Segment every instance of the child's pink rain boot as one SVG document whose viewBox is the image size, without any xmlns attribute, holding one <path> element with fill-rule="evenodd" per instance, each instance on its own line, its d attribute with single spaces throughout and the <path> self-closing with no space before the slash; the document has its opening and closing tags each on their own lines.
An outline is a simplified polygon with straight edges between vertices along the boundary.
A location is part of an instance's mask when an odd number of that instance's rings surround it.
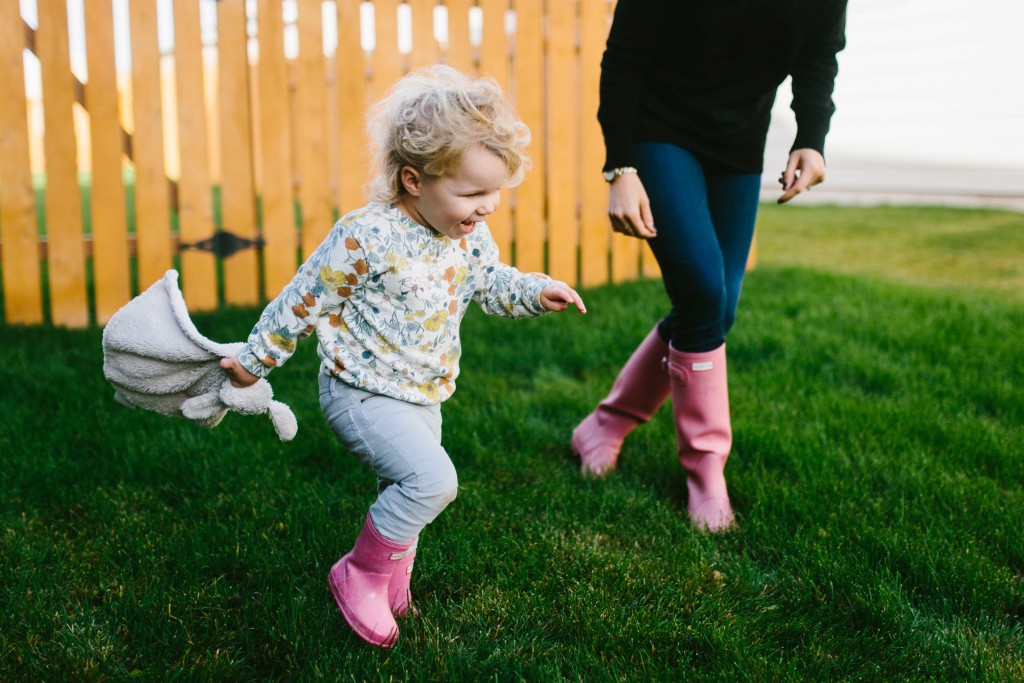
<svg viewBox="0 0 1024 683">
<path fill-rule="evenodd" d="M 398 561 L 405 557 L 413 542 L 399 543 L 386 539 L 377 532 L 368 513 L 364 525 L 352 550 L 338 561 L 329 572 L 328 581 L 332 593 L 347 623 L 362 639 L 371 644 L 385 648 L 391 647 L 396 641 L 399 633 L 397 624 L 392 614 L 388 598 L 389 583 Z"/>
<path fill-rule="evenodd" d="M 725 344 L 714 350 L 704 353 L 685 353 L 669 348 L 669 372 L 680 461 L 687 475 L 688 508 L 691 521 L 700 528 L 713 532 L 723 530 L 731 526 L 734 519 L 724 476 L 724 468 L 731 448 L 732 438 L 728 394 Z"/>
<path fill-rule="evenodd" d="M 396 561 L 389 586 L 389 603 L 394 617 L 402 617 L 410 612 L 414 615 L 419 613 L 413 605 L 410 586 L 418 539 L 413 539 L 413 544 L 406 552 L 404 557 Z"/>
<path fill-rule="evenodd" d="M 620 372 L 607 397 L 574 429 L 571 442 L 573 450 L 581 459 L 581 472 L 585 475 L 601 476 L 615 467 L 624 437 L 637 426 L 648 421 L 670 394 L 670 382 L 662 364 L 668 353 L 668 346 L 659 336 L 656 326 L 639 345 Z"/>
</svg>

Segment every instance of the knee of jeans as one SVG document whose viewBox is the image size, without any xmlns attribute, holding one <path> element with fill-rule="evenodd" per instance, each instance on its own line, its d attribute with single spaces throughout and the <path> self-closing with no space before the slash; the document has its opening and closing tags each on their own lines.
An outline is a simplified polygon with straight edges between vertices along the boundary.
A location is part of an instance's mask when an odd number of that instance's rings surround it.
<svg viewBox="0 0 1024 683">
<path fill-rule="evenodd" d="M 434 499 L 446 505 L 455 500 L 458 490 L 458 476 L 454 466 L 450 461 L 442 465 L 437 465 L 429 475 L 420 477 L 420 488 L 423 495 L 428 498 Z"/>
<path fill-rule="evenodd" d="M 702 269 L 682 264 L 670 266 L 663 271 L 666 289 L 674 306 L 681 312 L 687 310 L 709 312 L 722 312 L 726 307 L 727 289 L 723 274 L 713 269 Z"/>
</svg>

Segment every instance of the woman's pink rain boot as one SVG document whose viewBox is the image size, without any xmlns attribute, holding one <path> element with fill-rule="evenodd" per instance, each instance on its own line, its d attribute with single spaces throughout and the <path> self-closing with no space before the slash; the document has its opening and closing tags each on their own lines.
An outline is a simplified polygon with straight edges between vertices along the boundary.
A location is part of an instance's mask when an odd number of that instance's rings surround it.
<svg viewBox="0 0 1024 683">
<path fill-rule="evenodd" d="M 639 345 L 620 372 L 607 397 L 573 431 L 571 443 L 574 451 L 581 459 L 581 471 L 584 475 L 601 476 L 615 467 L 624 438 L 637 426 L 648 421 L 670 394 L 670 382 L 662 364 L 668 353 L 668 346 L 657 333 L 657 325 Z"/>
<path fill-rule="evenodd" d="M 396 561 L 389 585 L 389 603 L 393 615 L 400 618 L 410 612 L 414 615 L 419 613 L 412 604 L 412 599 L 410 585 L 418 539 L 413 539 L 413 544 L 406 552 L 405 556 Z"/>
<path fill-rule="evenodd" d="M 689 516 L 695 525 L 712 532 L 723 530 L 731 526 L 734 519 L 724 476 L 724 468 L 731 449 L 732 438 L 728 394 L 725 344 L 714 350 L 704 353 L 682 353 L 670 347 L 668 364 L 680 461 L 687 475 Z"/>
<path fill-rule="evenodd" d="M 328 581 L 332 593 L 347 623 L 362 639 L 371 644 L 385 648 L 391 647 L 397 640 L 399 630 L 392 613 L 388 597 L 389 583 L 398 561 L 405 557 L 414 542 L 400 543 L 386 539 L 377 532 L 368 513 L 364 525 L 352 550 L 338 561 L 329 572 Z"/>
</svg>

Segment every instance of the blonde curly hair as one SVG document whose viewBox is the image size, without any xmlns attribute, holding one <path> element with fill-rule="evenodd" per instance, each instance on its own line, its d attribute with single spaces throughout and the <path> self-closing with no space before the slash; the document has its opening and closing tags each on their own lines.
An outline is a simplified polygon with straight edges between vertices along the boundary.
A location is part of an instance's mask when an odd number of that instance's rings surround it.
<svg viewBox="0 0 1024 683">
<path fill-rule="evenodd" d="M 489 77 L 471 78 L 448 66 L 435 65 L 412 72 L 395 83 L 383 98 L 371 107 L 368 113 L 368 131 L 372 149 L 373 179 L 369 184 L 368 193 L 372 202 L 389 203 L 396 202 L 405 191 L 400 177 L 402 167 L 410 166 L 427 176 L 445 176 L 455 171 L 467 149 L 479 143 L 503 160 L 508 172 L 507 187 L 516 187 L 531 165 L 525 149 L 530 139 L 530 129 L 521 121 L 495 81 Z"/>
</svg>

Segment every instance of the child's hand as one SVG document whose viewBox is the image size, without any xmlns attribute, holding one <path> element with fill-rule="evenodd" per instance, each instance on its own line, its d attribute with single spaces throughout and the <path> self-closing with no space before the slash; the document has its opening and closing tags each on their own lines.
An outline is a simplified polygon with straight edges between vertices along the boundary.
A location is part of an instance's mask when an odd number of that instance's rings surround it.
<svg viewBox="0 0 1024 683">
<path fill-rule="evenodd" d="M 541 303 L 545 309 L 552 311 L 563 311 L 567 309 L 570 304 L 574 304 L 581 313 L 586 314 L 586 309 L 584 303 L 578 293 L 566 284 L 558 281 L 554 281 L 542 290 L 540 297 Z"/>
<path fill-rule="evenodd" d="M 240 363 L 236 357 L 226 357 L 221 359 L 220 363 L 220 367 L 225 370 L 231 383 L 235 387 L 242 388 L 250 386 L 256 383 L 260 378 L 247 371 Z"/>
</svg>

